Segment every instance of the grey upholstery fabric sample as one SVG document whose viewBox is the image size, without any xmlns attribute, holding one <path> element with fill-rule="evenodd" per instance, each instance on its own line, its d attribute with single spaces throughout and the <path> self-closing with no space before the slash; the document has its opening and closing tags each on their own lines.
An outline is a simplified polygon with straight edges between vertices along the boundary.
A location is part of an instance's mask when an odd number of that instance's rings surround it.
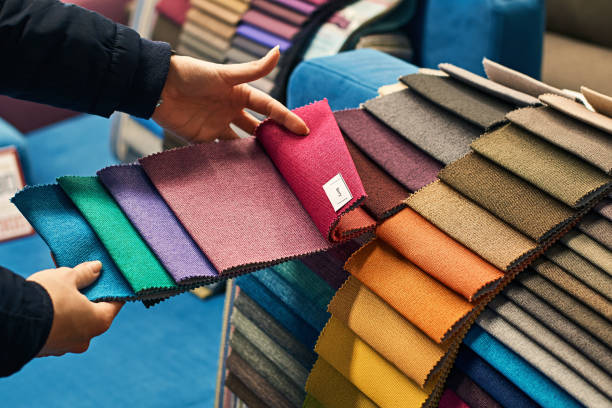
<svg viewBox="0 0 612 408">
<path fill-rule="evenodd" d="M 586 285 L 575 277 L 567 272 L 562 268 L 551 262 L 538 259 L 532 264 L 532 268 L 541 276 L 547 279 L 566 292 L 570 295 L 581 301 L 586 305 L 590 307 L 608 320 L 612 320 L 612 302 L 611 302 L 595 290 Z"/>
<path fill-rule="evenodd" d="M 439 69 L 446 73 L 453 78 L 463 82 L 483 92 L 487 93 L 507 102 L 519 106 L 540 105 L 540 101 L 536 98 L 532 96 L 492 81 L 488 79 L 452 64 L 446 63 L 438 64 Z"/>
<path fill-rule="evenodd" d="M 612 169 L 612 138 L 604 132 L 594 127 L 574 119 L 549 107 L 545 106 L 536 108 L 532 107 L 514 110 L 505 116 L 513 123 L 580 157 L 605 172 L 610 173 Z"/>
<path fill-rule="evenodd" d="M 503 295 L 510 299 L 537 320 L 583 353 L 593 362 L 598 365 L 609 373 L 612 373 L 612 350 L 579 326 L 558 311 L 545 301 L 517 282 L 513 282 L 504 290 Z M 531 273 L 529 270 L 523 273 Z"/>
<path fill-rule="evenodd" d="M 587 235 L 573 229 L 560 240 L 566 246 L 572 250 L 609 274 L 612 275 L 612 252 Z"/>
<path fill-rule="evenodd" d="M 563 245 L 557 244 L 551 247 L 544 255 L 550 260 L 578 279 L 609 300 L 612 300 L 612 277 L 570 249 L 566 248 Z"/>
<path fill-rule="evenodd" d="M 606 116 L 589 110 L 583 105 L 579 103 L 562 96 L 550 94 L 544 94 L 539 96 L 539 99 L 546 104 L 559 111 L 578 120 L 582 121 L 588 124 L 606 132 L 612 135 L 612 118 Z"/>
<path fill-rule="evenodd" d="M 535 97 L 545 93 L 552 93 L 564 96 L 566 95 L 560 90 L 528 76 L 515 70 L 509 68 L 488 59 L 484 57 L 483 62 L 484 69 L 488 78 L 493 81 L 500 84 Z"/>
<path fill-rule="evenodd" d="M 531 238 L 539 242 L 546 240 L 573 219 L 577 212 L 570 207 L 549 195 L 502 167 L 496 164 L 475 152 L 471 152 L 462 158 L 448 165 L 439 172 L 439 178 L 444 182 Z"/>
<path fill-rule="evenodd" d="M 234 301 L 234 306 L 246 317 L 253 322 L 276 343 L 282 347 L 297 360 L 307 369 L 311 368 L 316 360 L 316 354 L 299 341 L 255 302 L 242 291 L 236 297 Z"/>
<path fill-rule="evenodd" d="M 579 325 L 605 344 L 609 346 L 612 345 L 612 326 L 608 320 L 602 317 L 587 306 L 572 297 L 547 280 L 534 273 L 528 273 L 529 269 L 518 275 L 517 279 L 520 283 L 552 306 L 575 323 Z"/>
<path fill-rule="evenodd" d="M 410 89 L 437 105 L 450 111 L 484 130 L 503 122 L 507 113 L 516 108 L 516 106 L 451 78 L 419 74 L 411 74 L 400 78 Z"/>
<path fill-rule="evenodd" d="M 575 348 L 528 314 L 510 300 L 502 296 L 498 296 L 491 301 L 487 307 L 502 317 L 507 321 L 513 325 L 520 331 L 567 366 L 573 369 L 593 385 L 608 398 L 612 398 L 612 377 L 584 356 L 581 351 Z"/>
<path fill-rule="evenodd" d="M 242 335 L 243 334 L 237 329 L 232 332 L 230 343 L 233 352 L 238 354 L 280 393 L 284 395 L 290 403 L 296 407 L 300 407 L 305 397 L 305 393 L 303 389 L 294 384 L 281 369 L 272 362 L 259 350 Z"/>
<path fill-rule="evenodd" d="M 601 216 L 595 211 L 591 211 L 586 215 L 578 225 L 578 229 L 596 241 L 610 250 L 612 250 L 612 223 L 606 218 Z"/>
<path fill-rule="evenodd" d="M 252 322 L 248 319 L 238 310 L 234 309 L 231 320 L 238 330 L 257 348 L 268 357 L 268 359 L 278 366 L 298 387 L 303 388 L 306 382 L 309 372 L 307 369 L 302 366 L 288 353 L 277 344 Z"/>
<path fill-rule="evenodd" d="M 513 326 L 500 315 L 487 308 L 480 315 L 476 322 L 479 326 L 526 360 L 568 393 L 586 406 L 601 407 L 609 406 L 612 401 L 605 395 L 550 353 Z"/>
<path fill-rule="evenodd" d="M 364 108 L 392 129 L 439 161 L 447 164 L 463 156 L 470 151 L 470 143 L 480 135 L 481 129 L 469 123 L 428 101 L 410 90 L 407 89 L 364 102 Z"/>
</svg>

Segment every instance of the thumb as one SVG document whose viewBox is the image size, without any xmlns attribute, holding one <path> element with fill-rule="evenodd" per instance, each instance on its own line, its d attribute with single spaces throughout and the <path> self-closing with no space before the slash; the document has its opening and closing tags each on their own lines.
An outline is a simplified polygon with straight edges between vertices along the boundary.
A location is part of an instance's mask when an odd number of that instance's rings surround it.
<svg viewBox="0 0 612 408">
<path fill-rule="evenodd" d="M 81 263 L 73 268 L 75 280 L 76 285 L 78 289 L 82 289 L 92 284 L 96 280 L 98 279 L 103 264 L 99 261 L 91 261 L 89 262 Z"/>
<path fill-rule="evenodd" d="M 276 66 L 280 57 L 279 47 L 277 46 L 272 49 L 263 57 L 261 59 L 245 63 L 224 65 L 223 68 L 225 81 L 233 85 L 250 82 L 254 81 L 269 74 Z"/>
</svg>

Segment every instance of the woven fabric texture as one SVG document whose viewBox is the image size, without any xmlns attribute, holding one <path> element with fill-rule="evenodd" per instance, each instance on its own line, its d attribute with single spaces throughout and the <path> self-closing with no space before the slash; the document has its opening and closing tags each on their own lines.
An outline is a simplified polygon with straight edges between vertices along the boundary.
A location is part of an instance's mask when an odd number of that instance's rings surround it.
<svg viewBox="0 0 612 408">
<path fill-rule="evenodd" d="M 504 167 L 573 208 L 587 204 L 595 192 L 609 186 L 612 182 L 612 178 L 586 162 L 517 126 L 511 124 L 486 134 L 472 143 L 472 148 L 482 155 Z"/>
<path fill-rule="evenodd" d="M 470 408 L 470 406 L 464 401 L 455 393 L 451 389 L 446 389 L 443 393 L 438 404 L 438 408 Z"/>
<path fill-rule="evenodd" d="M 446 384 L 447 390 L 453 390 L 458 397 L 459 397 L 469 406 L 473 408 L 482 408 L 486 407 L 495 408 L 501 408 L 502 406 L 473 381 L 464 373 L 459 369 L 456 362 L 447 379 Z"/>
<path fill-rule="evenodd" d="M 411 143 L 406 143 L 405 139 L 371 115 L 362 109 L 349 109 L 333 113 L 339 125 L 346 136 L 366 155 L 406 188 L 412 191 L 416 191 L 434 180 L 442 164 Z"/>
<path fill-rule="evenodd" d="M 446 164 L 458 159 L 470 151 L 469 144 L 480 135 L 481 129 L 465 121 L 453 114 L 439 107 L 407 89 L 367 101 L 363 105 L 365 109 L 402 136 L 429 154 L 434 158 Z"/>
<path fill-rule="evenodd" d="M 608 275 L 612 275 L 612 252 L 585 234 L 583 234 L 573 229 L 561 238 L 561 242 L 566 246 L 587 260 L 594 265 L 605 271 Z"/>
<path fill-rule="evenodd" d="M 504 121 L 506 113 L 513 110 L 516 106 L 489 94 L 483 92 L 451 78 L 424 74 L 412 74 L 400 78 L 410 89 L 438 105 L 452 112 L 467 121 L 483 129 L 489 128 Z"/>
<path fill-rule="evenodd" d="M 595 111 L 601 114 L 612 118 L 612 97 L 602 94 L 585 86 L 581 86 L 581 92 L 589 104 L 593 107 Z"/>
<path fill-rule="evenodd" d="M 483 62 L 483 66 L 486 74 L 489 79 L 495 82 L 524 93 L 536 97 L 542 94 L 549 93 L 553 93 L 564 96 L 566 95 L 560 90 L 528 76 L 520 72 L 504 66 L 488 59 L 484 57 Z"/>
<path fill-rule="evenodd" d="M 610 221 L 612 221 L 612 200 L 609 195 L 608 197 L 603 199 L 600 203 L 597 204 L 594 208 L 598 213 L 606 218 Z"/>
<path fill-rule="evenodd" d="M 291 285 L 302 293 L 306 297 L 310 299 L 322 310 L 326 310 L 330 300 L 334 295 L 336 291 L 317 275 L 310 270 L 307 266 L 300 261 L 294 260 L 271 267 Z"/>
<path fill-rule="evenodd" d="M 425 272 L 449 288 L 460 294 L 470 301 L 494 288 L 503 275 L 501 271 L 441 231 L 410 208 L 406 208 L 380 225 L 377 229 L 377 236 Z"/>
<path fill-rule="evenodd" d="M 300 260 L 312 271 L 322 278 L 331 287 L 337 290 L 348 277 L 348 273 L 343 269 L 344 261 L 338 259 L 328 251 L 326 251 L 306 256 Z"/>
<path fill-rule="evenodd" d="M 267 405 L 251 390 L 235 375 L 229 371 L 226 377 L 225 382 L 226 387 L 230 390 L 242 401 L 247 404 L 249 408 L 267 408 Z"/>
<path fill-rule="evenodd" d="M 321 403 L 313 396 L 311 394 L 307 394 L 303 402 L 302 407 L 305 408 L 325 408 L 325 406 Z"/>
<path fill-rule="evenodd" d="M 552 94 L 539 95 L 540 100 L 554 109 L 606 132 L 612 135 L 612 118 L 599 113 L 588 110 L 585 106 L 566 97 Z"/>
<path fill-rule="evenodd" d="M 96 177 L 71 177 L 58 178 L 59 184 L 87 220 L 132 288 L 137 293 L 150 291 L 173 290 L 177 288 L 174 281 L 166 271 L 110 195 Z"/>
<path fill-rule="evenodd" d="M 612 223 L 607 218 L 599 216 L 596 211 L 591 211 L 586 215 L 578 225 L 578 229 L 606 247 L 608 250 L 612 250 Z"/>
<path fill-rule="evenodd" d="M 578 156 L 607 173 L 612 170 L 612 160 L 610 153 L 612 149 L 612 141 L 607 133 L 569 117 L 549 107 L 541 107 L 537 108 L 530 108 L 518 109 L 507 114 L 506 118 L 513 123 Z"/>
</svg>

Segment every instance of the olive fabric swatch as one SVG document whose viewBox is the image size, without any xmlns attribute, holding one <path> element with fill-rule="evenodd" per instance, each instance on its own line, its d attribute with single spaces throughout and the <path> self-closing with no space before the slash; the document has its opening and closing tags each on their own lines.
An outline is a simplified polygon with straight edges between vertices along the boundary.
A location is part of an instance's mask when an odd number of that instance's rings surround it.
<svg viewBox="0 0 612 408">
<path fill-rule="evenodd" d="M 387 407 L 421 406 L 428 398 L 431 391 L 430 387 L 423 390 L 376 352 L 339 321 L 332 316 L 321 334 L 314 350 L 377 405 Z"/>
<path fill-rule="evenodd" d="M 547 239 L 574 218 L 577 212 L 570 207 L 550 196 L 504 168 L 497 165 L 479 154 L 473 152 L 443 168 L 439 174 L 440 180 L 480 205 L 502 220 L 511 225 L 529 237 L 539 242 Z"/>
<path fill-rule="evenodd" d="M 440 63 L 438 68 L 453 78 L 481 91 L 494 96 L 511 104 L 519 106 L 538 105 L 540 104 L 539 100 L 535 97 L 495 82 L 452 64 L 446 63 Z"/>
<path fill-rule="evenodd" d="M 486 134 L 472 143 L 472 148 L 479 153 L 507 169 L 570 206 L 579 207 L 586 204 L 593 198 L 595 194 L 612 185 L 612 178 L 586 162 L 532 134 L 515 125 L 510 124 Z"/>
<path fill-rule="evenodd" d="M 319 356 L 311 372 L 306 385 L 306 391 L 327 407 L 332 408 L 375 408 L 378 406 L 373 402 L 323 358 Z"/>
<path fill-rule="evenodd" d="M 442 167 L 441 163 L 411 143 L 407 143 L 403 137 L 362 109 L 348 109 L 333 113 L 343 133 L 368 157 L 407 189 L 411 191 L 416 191 L 436 179 L 436 175 Z"/>
<path fill-rule="evenodd" d="M 454 113 L 469 122 L 483 129 L 487 129 L 504 121 L 506 113 L 514 109 L 514 105 L 451 78 L 421 74 L 412 74 L 400 78 L 410 89 L 432 102 Z"/>
<path fill-rule="evenodd" d="M 225 383 L 226 387 L 230 390 L 243 402 L 248 405 L 249 408 L 268 408 L 268 405 L 266 404 L 251 390 L 235 375 L 229 371 L 225 379 Z"/>
<path fill-rule="evenodd" d="M 381 97 L 366 101 L 363 106 L 366 110 L 402 136 L 429 154 L 434 158 L 446 164 L 458 159 L 470 151 L 469 144 L 480 135 L 482 129 L 465 121 L 444 109 L 437 106 L 410 90 L 406 89 Z"/>
<path fill-rule="evenodd" d="M 480 315 L 476 323 L 482 328 L 539 370 L 576 399 L 587 406 L 606 406 L 612 402 L 603 394 L 547 351 L 509 323 L 502 317 L 489 309 L 485 309 Z"/>
<path fill-rule="evenodd" d="M 521 261 L 535 250 L 536 243 L 473 202 L 460 194 L 444 183 L 438 181 L 429 185 L 407 199 L 406 203 L 418 213 L 447 234 L 501 270 L 506 270 Z"/>
<path fill-rule="evenodd" d="M 612 250 L 612 223 L 607 218 L 599 216 L 596 211 L 590 211 L 577 226 L 578 229 L 592 238 L 600 244 L 605 246 L 608 250 Z"/>
<path fill-rule="evenodd" d="M 586 355 L 590 360 L 601 367 L 608 372 L 612 372 L 612 355 L 611 350 L 569 318 L 553 307 L 544 300 L 536 295 L 518 282 L 513 282 L 504 290 L 503 295 L 510 299 L 516 304 L 545 326 Z"/>
<path fill-rule="evenodd" d="M 77 177 L 69 176 L 59 178 L 58 183 L 78 208 L 89 223 L 130 285 L 137 294 L 150 291 L 169 291 L 176 290 L 177 286 L 113 199 L 96 177 Z"/>
<path fill-rule="evenodd" d="M 573 118 L 584 122 L 608 133 L 608 134 L 612 134 L 612 118 L 599 113 L 588 110 L 585 106 L 566 97 L 552 94 L 539 95 L 539 99 L 546 104 L 559 111 Z"/>
<path fill-rule="evenodd" d="M 589 104 L 593 107 L 595 111 L 601 114 L 612 118 L 612 97 L 603 94 L 582 85 L 580 89 L 583 95 Z"/>
<path fill-rule="evenodd" d="M 549 107 L 518 109 L 507 114 L 506 118 L 513 123 L 576 155 L 607 173 L 612 171 L 612 140 L 608 134 L 594 127 L 574 119 Z"/>
<path fill-rule="evenodd" d="M 380 225 L 377 229 L 377 236 L 425 272 L 449 288 L 460 294 L 469 301 L 473 300 L 494 288 L 504 275 L 501 271 L 447 235 L 410 208 L 406 208 Z"/>
<path fill-rule="evenodd" d="M 472 408 L 502 408 L 502 406 L 469 377 L 458 368 L 460 356 L 459 354 L 456 361 L 447 379 L 446 384 L 447 389 L 451 389 L 464 401 Z M 465 348 L 465 347 L 458 352 L 461 353 Z"/>
<path fill-rule="evenodd" d="M 438 368 L 447 357 L 448 345 L 439 345 L 434 342 L 422 332 L 354 277 L 350 277 L 337 293 L 330 303 L 329 308 L 330 313 L 344 324 L 389 362 L 393 364 L 406 375 L 422 388 L 431 376 L 434 369 Z"/>
<path fill-rule="evenodd" d="M 325 408 L 325 406 L 320 403 L 317 399 L 310 394 L 307 394 L 303 402 L 302 408 Z"/>
<path fill-rule="evenodd" d="M 612 275 L 612 252 L 588 236 L 573 229 L 561 238 L 561 242 L 566 246 L 596 266 L 600 268 L 610 275 Z"/>
<path fill-rule="evenodd" d="M 384 241 L 377 239 L 367 244 L 363 247 L 350 258 L 345 267 L 349 272 L 437 343 L 440 343 L 452 334 L 453 330 L 472 312 L 473 306 L 462 297 L 431 277 L 402 256 Z M 382 275 L 386 279 L 379 279 Z"/>
<path fill-rule="evenodd" d="M 536 97 L 542 94 L 548 93 L 552 93 L 565 96 L 565 94 L 560 90 L 528 76 L 520 72 L 507 67 L 486 58 L 483 58 L 483 66 L 486 74 L 489 79 L 495 82 L 524 93 Z"/>
</svg>

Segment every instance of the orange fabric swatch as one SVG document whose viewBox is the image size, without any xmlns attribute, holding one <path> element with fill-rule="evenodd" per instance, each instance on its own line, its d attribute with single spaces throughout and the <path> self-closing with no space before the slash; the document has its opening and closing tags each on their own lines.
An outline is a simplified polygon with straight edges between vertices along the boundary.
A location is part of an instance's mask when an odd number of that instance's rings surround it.
<svg viewBox="0 0 612 408">
<path fill-rule="evenodd" d="M 431 277 L 401 255 L 383 241 L 375 239 L 356 252 L 346 263 L 345 269 L 358 279 L 433 340 L 440 343 L 452 335 L 461 322 L 466 318 L 473 309 L 473 305 L 468 302 L 462 297 Z"/>
<path fill-rule="evenodd" d="M 406 208 L 386 221 L 377 228 L 377 236 L 383 240 L 425 272 L 449 288 L 460 294 L 470 301 L 494 288 L 504 275 L 501 271 L 447 235 L 410 208 Z"/>
</svg>

